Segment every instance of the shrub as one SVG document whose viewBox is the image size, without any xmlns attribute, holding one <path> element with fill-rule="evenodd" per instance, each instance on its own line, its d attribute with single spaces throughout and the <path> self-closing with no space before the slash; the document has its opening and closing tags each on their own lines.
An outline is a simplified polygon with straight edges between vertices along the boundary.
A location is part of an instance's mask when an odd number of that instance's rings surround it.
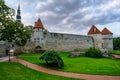
<svg viewBox="0 0 120 80">
<path fill-rule="evenodd" d="M 120 55 L 120 51 L 118 50 L 109 50 L 108 53 L 111 54 L 115 54 Z"/>
<path fill-rule="evenodd" d="M 100 50 L 95 48 L 96 47 L 91 47 L 86 51 L 85 56 L 95 58 L 101 58 L 102 56 L 102 54 Z"/>
<path fill-rule="evenodd" d="M 40 58 L 41 60 L 45 60 L 46 62 L 46 64 L 51 64 L 49 65 L 53 64 L 51 65 L 56 66 L 62 68 L 64 65 L 64 63 L 62 59 L 58 54 L 59 53 L 53 50 L 48 50 L 44 52 L 44 53 Z"/>
</svg>

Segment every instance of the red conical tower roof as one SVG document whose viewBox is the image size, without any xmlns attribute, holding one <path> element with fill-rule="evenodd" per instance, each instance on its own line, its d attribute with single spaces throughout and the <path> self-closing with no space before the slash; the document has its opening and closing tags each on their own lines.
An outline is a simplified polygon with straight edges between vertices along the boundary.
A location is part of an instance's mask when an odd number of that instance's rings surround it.
<svg viewBox="0 0 120 80">
<path fill-rule="evenodd" d="M 92 25 L 90 31 L 89 29 L 88 35 L 91 34 L 100 34 L 102 32 L 94 25 Z"/>
<path fill-rule="evenodd" d="M 36 21 L 38 22 L 35 22 L 34 28 L 39 28 L 44 29 L 43 25 L 40 19 L 40 18 Z"/>
<path fill-rule="evenodd" d="M 105 27 L 102 31 L 102 34 L 114 34 L 106 28 Z"/>
</svg>

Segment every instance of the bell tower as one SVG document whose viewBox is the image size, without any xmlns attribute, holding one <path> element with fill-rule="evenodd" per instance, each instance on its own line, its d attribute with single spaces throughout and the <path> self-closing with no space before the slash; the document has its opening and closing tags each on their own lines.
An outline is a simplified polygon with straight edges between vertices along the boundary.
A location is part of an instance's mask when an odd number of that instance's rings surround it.
<svg viewBox="0 0 120 80">
<path fill-rule="evenodd" d="M 19 2 L 17 11 L 16 20 L 16 21 L 21 22 L 21 16 L 20 5 L 20 0 Z"/>
</svg>

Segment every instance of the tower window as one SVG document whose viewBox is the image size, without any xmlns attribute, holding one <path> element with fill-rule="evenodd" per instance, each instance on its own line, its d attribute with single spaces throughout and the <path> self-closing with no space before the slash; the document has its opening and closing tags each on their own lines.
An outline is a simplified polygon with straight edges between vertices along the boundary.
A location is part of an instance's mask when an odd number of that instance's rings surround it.
<svg viewBox="0 0 120 80">
<path fill-rule="evenodd" d="M 39 27 L 38 30 L 39 32 Z"/>
<path fill-rule="evenodd" d="M 89 42 L 89 40 L 86 41 Z"/>
<path fill-rule="evenodd" d="M 102 47 L 104 50 L 104 43 L 102 43 Z"/>
</svg>

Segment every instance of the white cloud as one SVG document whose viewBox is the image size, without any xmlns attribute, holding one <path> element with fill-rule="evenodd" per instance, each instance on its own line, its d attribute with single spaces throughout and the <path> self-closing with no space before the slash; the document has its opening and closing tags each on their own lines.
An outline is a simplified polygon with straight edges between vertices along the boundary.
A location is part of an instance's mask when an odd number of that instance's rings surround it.
<svg viewBox="0 0 120 80">
<path fill-rule="evenodd" d="M 32 24 L 34 25 L 34 23 L 38 18 L 42 18 L 41 19 L 44 25 L 49 31 L 58 32 L 75 33 L 82 34 L 86 34 L 88 30 L 92 24 L 98 25 L 102 25 L 100 27 L 98 26 L 100 29 L 103 28 L 102 26 L 112 23 L 119 22 L 120 20 L 120 0 L 58 0 L 60 1 L 56 0 L 21 0 L 21 6 L 22 18 L 22 22 L 27 25 Z M 6 4 L 15 9 L 17 9 L 18 2 L 16 1 L 18 0 L 5 0 L 6 2 Z M 114 25 L 113 23 L 113 25 L 109 25 L 107 26 L 112 26 L 108 28 L 112 29 Z M 118 34 L 118 32 L 112 31 L 116 34 Z"/>
<path fill-rule="evenodd" d="M 33 20 L 34 16 L 30 16 L 32 15 L 29 13 L 26 13 L 22 14 L 22 23 L 25 23 L 25 25 L 33 25 L 35 21 Z"/>
<path fill-rule="evenodd" d="M 100 6 L 100 10 L 103 11 L 107 11 L 114 8 L 118 7 L 120 4 L 120 0 L 112 0 L 114 1 L 107 3 L 109 4 L 104 4 Z"/>
<path fill-rule="evenodd" d="M 89 12 L 87 11 L 92 11 L 92 6 L 88 7 L 85 7 L 81 9 L 80 8 L 80 13 Z"/>
</svg>

